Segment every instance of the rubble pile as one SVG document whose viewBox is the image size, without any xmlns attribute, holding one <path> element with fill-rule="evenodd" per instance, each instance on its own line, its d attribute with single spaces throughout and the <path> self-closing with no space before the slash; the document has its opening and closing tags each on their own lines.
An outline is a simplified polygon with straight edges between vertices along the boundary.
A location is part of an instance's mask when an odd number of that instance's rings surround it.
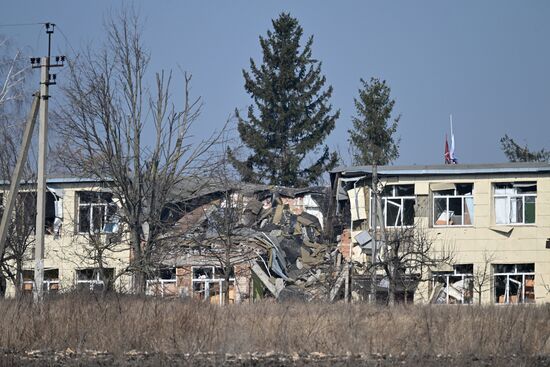
<svg viewBox="0 0 550 367">
<path fill-rule="evenodd" d="M 296 210 L 276 192 L 271 197 L 262 202 L 256 199 L 248 201 L 244 211 L 242 224 L 254 235 L 248 238 L 265 250 L 267 255 L 265 261 L 260 261 L 252 267 L 253 272 L 273 295 L 280 300 L 313 300 L 328 299 L 334 284 L 339 274 L 336 270 L 337 247 L 326 242 L 323 236 L 323 229 L 318 217 L 303 210 Z"/>
<path fill-rule="evenodd" d="M 222 253 L 228 242 L 224 237 L 231 236 L 231 243 L 239 244 L 231 249 L 232 263 L 249 263 L 255 290 L 255 297 L 271 296 L 281 301 L 288 300 L 334 300 L 343 282 L 341 267 L 341 256 L 337 245 L 329 242 L 324 236 L 322 223 L 326 210 L 327 188 L 294 189 L 259 185 L 250 186 L 231 191 L 239 195 L 239 199 L 233 199 L 233 204 L 239 201 L 238 215 L 226 207 L 227 196 L 212 196 L 210 201 L 204 201 L 177 221 L 178 231 L 188 240 L 186 246 L 194 251 L 195 255 L 219 251 L 216 256 Z M 230 230 L 223 226 L 227 220 L 231 221 Z"/>
</svg>

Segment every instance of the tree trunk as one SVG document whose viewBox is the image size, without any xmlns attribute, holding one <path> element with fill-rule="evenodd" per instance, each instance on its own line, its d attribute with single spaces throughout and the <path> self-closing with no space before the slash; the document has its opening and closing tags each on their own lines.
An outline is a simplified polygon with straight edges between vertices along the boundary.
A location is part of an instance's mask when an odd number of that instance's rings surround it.
<svg viewBox="0 0 550 367">
<path fill-rule="evenodd" d="M 229 270 L 227 266 L 225 270 L 225 271 L 223 291 L 224 293 L 224 305 L 230 304 L 229 303 L 230 299 L 229 294 L 229 281 L 230 277 L 229 274 Z"/>
<path fill-rule="evenodd" d="M 141 295 L 145 294 L 146 288 L 146 274 L 144 260 L 144 256 L 141 245 L 141 241 L 140 230 L 137 228 L 132 228 L 130 234 L 131 247 L 133 250 L 131 261 L 132 275 L 132 290 L 134 294 Z"/>
<path fill-rule="evenodd" d="M 395 289 L 396 291 L 395 280 L 393 276 L 389 278 L 388 293 L 388 306 L 393 307 L 395 304 Z"/>
</svg>

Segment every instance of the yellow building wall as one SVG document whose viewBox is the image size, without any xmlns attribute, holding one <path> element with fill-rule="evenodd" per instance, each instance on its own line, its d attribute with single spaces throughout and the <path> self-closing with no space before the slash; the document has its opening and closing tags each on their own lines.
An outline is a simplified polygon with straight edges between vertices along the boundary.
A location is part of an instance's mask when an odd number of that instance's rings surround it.
<svg viewBox="0 0 550 367">
<path fill-rule="evenodd" d="M 415 184 L 415 195 L 429 195 L 430 211 L 433 213 L 433 199 L 428 187 L 432 183 L 474 183 L 474 218 L 472 226 L 456 226 L 434 227 L 431 223 L 433 214 L 426 218 L 414 218 L 418 227 L 427 231 L 434 244 L 434 250 L 452 249 L 455 264 L 473 264 L 475 273 L 484 267 L 487 257 L 492 257 L 489 268 L 492 272 L 492 264 L 516 264 L 535 263 L 535 303 L 550 303 L 550 249 L 546 247 L 546 241 L 550 239 L 550 175 L 508 175 L 493 176 L 483 175 L 475 176 L 447 177 L 435 176 L 410 177 L 398 179 L 398 184 Z M 535 224 L 495 225 L 494 212 L 493 184 L 497 182 L 513 182 L 516 181 L 533 181 L 537 183 L 536 215 Z M 482 295 L 482 303 L 494 303 L 493 276 Z M 428 286 L 425 284 L 420 286 L 415 295 L 415 301 L 426 303 L 429 297 Z M 497 230 L 504 227 L 513 228 L 508 236 Z"/>
<path fill-rule="evenodd" d="M 90 260 L 89 252 L 91 248 L 86 235 L 78 234 L 76 229 L 77 209 L 77 191 L 97 191 L 98 187 L 87 184 L 72 184 L 57 184 L 47 185 L 64 190 L 64 194 L 62 199 L 63 213 L 61 236 L 57 238 L 50 234 L 45 235 L 45 254 L 44 265 L 45 269 L 59 269 L 60 291 L 68 291 L 76 287 L 76 271 L 80 269 L 97 267 L 97 264 Z M 128 246 L 121 244 L 116 247 L 116 251 L 106 252 L 104 268 L 113 268 L 116 275 L 129 265 L 130 253 Z M 123 291 L 128 290 L 130 286 L 130 276 L 124 275 L 115 282 L 115 289 Z M 24 270 L 33 270 L 35 265 L 33 252 L 35 247 L 29 245 L 28 258 L 24 265 Z M 6 297 L 14 296 L 15 290 L 11 281 L 7 279 Z"/>
</svg>

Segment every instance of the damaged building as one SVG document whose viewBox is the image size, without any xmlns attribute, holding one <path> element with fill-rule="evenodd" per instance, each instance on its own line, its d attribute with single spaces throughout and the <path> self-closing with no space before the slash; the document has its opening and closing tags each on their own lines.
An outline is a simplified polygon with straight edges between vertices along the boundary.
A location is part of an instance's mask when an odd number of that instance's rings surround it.
<svg viewBox="0 0 550 367">
<path fill-rule="evenodd" d="M 541 303 L 550 302 L 550 165 L 545 163 L 508 163 L 498 164 L 411 166 L 378 166 L 379 183 L 375 186 L 379 193 L 382 227 L 388 235 L 406 229 L 425 234 L 433 244 L 432 253 L 452 251 L 451 261 L 407 274 L 408 280 L 396 290 L 401 300 L 409 300 L 420 303 L 455 304 L 489 303 L 498 304 Z M 375 241 L 378 252 L 384 250 L 384 241 L 381 237 L 374 241 L 373 219 L 374 205 L 372 186 L 372 168 L 368 166 L 338 168 L 331 172 L 335 213 L 333 225 L 340 234 L 340 249 L 352 266 L 351 291 L 354 300 L 366 300 L 371 290 L 371 280 L 375 278 L 377 293 L 381 297 L 388 287 L 388 279 L 380 268 L 375 277 L 363 271 L 372 263 L 372 248 Z"/>
<path fill-rule="evenodd" d="M 240 184 L 238 188 L 215 191 L 180 204 L 186 207 L 174 225 L 172 237 L 177 238 L 161 261 L 170 271 L 162 278 L 150 279 L 149 294 L 162 295 L 168 294 L 207 300 L 212 303 L 241 302 L 265 298 L 305 300 L 320 300 L 329 298 L 337 252 L 336 246 L 328 241 L 324 229 L 329 198 L 329 191 L 323 187 L 299 189 Z"/>
<path fill-rule="evenodd" d="M 218 304 L 246 302 L 264 298 L 313 300 L 328 298 L 332 281 L 337 250 L 324 234 L 330 191 L 324 187 L 314 187 L 302 189 L 235 183 L 229 186 L 220 184 L 204 184 L 205 180 L 190 179 L 183 188 L 174 193 L 172 203 L 165 211 L 163 220 L 168 224 L 163 251 L 157 255 L 148 273 L 146 294 L 164 297 L 188 297 Z M 47 184 L 44 291 L 48 294 L 77 289 L 81 290 L 100 291 L 108 286 L 125 293 L 131 289 L 131 276 L 126 271 L 132 255 L 127 242 L 121 237 L 122 227 L 118 222 L 117 212 L 121 207 L 109 189 L 111 183 L 79 178 L 49 178 Z M 22 293 L 32 293 L 34 286 L 34 274 L 33 245 L 27 249 L 21 276 Z M 34 225 L 34 191 L 23 184 L 21 195 L 28 201 L 28 210 L 19 211 L 28 221 L 29 226 Z M 94 238 L 112 244 L 99 269 L 94 258 L 91 242 Z M 5 294 L 9 296 L 15 293 L 13 285 L 8 282 Z"/>
</svg>

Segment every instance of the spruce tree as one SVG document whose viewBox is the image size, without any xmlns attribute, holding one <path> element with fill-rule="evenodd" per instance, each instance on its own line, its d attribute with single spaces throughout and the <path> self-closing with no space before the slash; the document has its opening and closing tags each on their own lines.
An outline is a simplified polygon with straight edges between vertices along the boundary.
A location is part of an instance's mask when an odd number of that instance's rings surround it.
<svg viewBox="0 0 550 367">
<path fill-rule="evenodd" d="M 395 102 L 390 96 L 390 88 L 385 81 L 381 81 L 377 78 L 371 78 L 370 82 L 361 79 L 362 87 L 359 91 L 359 98 L 354 98 L 356 110 L 356 116 L 352 118 L 353 129 L 347 131 L 350 133 L 349 141 L 353 152 L 353 163 L 357 165 L 386 165 L 394 161 L 399 155 L 399 139 L 394 136 L 397 129 L 400 116 L 392 119 L 392 112 Z"/>
<path fill-rule="evenodd" d="M 500 140 L 501 148 L 506 156 L 510 162 L 546 162 L 550 161 L 550 151 L 543 149 L 536 151 L 530 150 L 527 145 L 523 146 L 520 145 L 513 139 L 506 134 Z"/>
<path fill-rule="evenodd" d="M 337 161 L 336 153 L 331 153 L 323 141 L 334 128 L 339 111 L 331 114 L 332 106 L 328 103 L 332 93 L 332 87 L 324 88 L 326 79 L 321 73 L 321 63 L 312 58 L 313 35 L 309 37 L 303 48 L 300 43 L 303 34 L 303 30 L 297 19 L 286 13 L 282 13 L 276 20 L 272 20 L 273 30 L 268 30 L 266 38 L 260 36 L 260 43 L 263 53 L 263 61 L 259 66 L 252 58 L 250 62 L 250 71 L 243 70 L 246 90 L 253 100 L 253 104 L 249 106 L 246 118 L 236 111 L 239 134 L 244 146 L 250 151 L 250 155 L 243 161 L 238 160 L 234 151 L 229 150 L 229 159 L 244 181 L 287 186 L 300 186 L 318 182 L 324 172 L 334 167 Z M 311 161 L 310 165 L 303 164 L 306 159 Z"/>
</svg>

